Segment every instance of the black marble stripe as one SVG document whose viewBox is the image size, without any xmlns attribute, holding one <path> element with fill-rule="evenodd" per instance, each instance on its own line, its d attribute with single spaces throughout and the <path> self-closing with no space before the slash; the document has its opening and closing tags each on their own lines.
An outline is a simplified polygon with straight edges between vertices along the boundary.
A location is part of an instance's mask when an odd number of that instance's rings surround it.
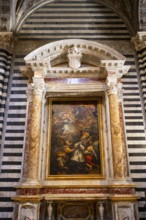
<svg viewBox="0 0 146 220">
<path fill-rule="evenodd" d="M 141 116 L 125 116 L 125 118 L 126 120 L 131 119 L 143 119 L 143 117 Z"/>
<path fill-rule="evenodd" d="M 1 169 L 1 173 L 4 173 L 2 174 L 7 173 L 21 173 L 21 170 L 20 169 Z M 11 168 L 11 166 L 9 167 Z"/>
<path fill-rule="evenodd" d="M 127 137 L 127 140 L 137 140 L 142 141 L 140 140 L 145 140 L 145 137 Z"/>
<path fill-rule="evenodd" d="M 10 102 L 27 102 L 27 98 L 10 98 Z"/>
<path fill-rule="evenodd" d="M 142 173 L 146 173 L 146 169 L 131 169 L 131 171 L 129 172 L 134 173 L 138 173 L 136 174 Z"/>
<path fill-rule="evenodd" d="M 126 130 L 126 133 L 145 133 L 145 131 L 143 130 Z"/>
<path fill-rule="evenodd" d="M 143 156 L 142 157 L 145 156 L 146 156 L 146 153 L 142 153 L 144 152 L 140 153 L 129 153 L 129 156 L 133 157 L 136 156 L 141 156 L 139 157 Z"/>
<path fill-rule="evenodd" d="M 141 104 L 124 104 L 125 109 L 127 107 L 133 107 L 134 108 L 141 107 Z"/>
<path fill-rule="evenodd" d="M 0 207 L 0 212 L 13 212 L 13 207 Z"/>
<path fill-rule="evenodd" d="M 83 21 L 77 20 L 72 21 L 74 22 L 70 21 L 62 21 L 58 20 L 57 22 L 49 19 L 48 21 L 43 21 L 43 22 L 38 20 L 37 22 L 35 21 L 29 21 L 29 20 L 25 22 L 25 24 L 29 24 L 30 26 L 30 24 L 35 25 L 45 24 L 46 25 L 47 23 L 48 27 L 50 25 L 54 25 L 52 24 L 57 25 L 55 24 L 59 25 L 63 25 L 70 24 L 70 25 L 75 24 L 79 24 L 83 25 L 87 24 L 87 21 L 81 20 Z M 124 23 L 121 21 L 111 20 L 113 21 L 107 20 L 109 21 L 106 21 L 107 26 L 108 25 L 112 24 L 113 25 L 120 25 Z M 89 25 L 101 25 L 101 21 L 92 21 L 92 20 L 90 21 L 89 19 L 88 24 Z M 22 31 L 24 28 L 25 27 L 22 27 Z"/>
<path fill-rule="evenodd" d="M 129 125 L 135 126 L 139 125 L 143 125 L 143 122 L 126 122 L 127 127 Z"/>
<path fill-rule="evenodd" d="M 5 187 L 7 186 L 1 187 L 0 185 L 0 191 L 8 191 L 15 192 L 16 190 L 16 188 L 14 187 Z"/>
<path fill-rule="evenodd" d="M 11 202 L 13 200 L 9 197 L 0 197 L 0 202 Z"/>
<path fill-rule="evenodd" d="M 17 129 L 19 130 L 15 129 L 7 129 L 6 131 L 7 135 L 9 133 L 16 133 L 14 134 L 19 133 L 24 133 L 24 130 L 22 129 Z"/>
<path fill-rule="evenodd" d="M 20 95 L 21 94 L 26 94 L 26 90 L 23 91 L 21 90 L 17 91 L 11 91 L 11 94 L 16 94 Z"/>
<path fill-rule="evenodd" d="M 9 109 L 14 110 L 19 110 L 17 109 L 24 110 L 26 109 L 26 105 L 20 106 L 16 105 L 18 106 L 13 106 L 11 105 L 10 104 Z"/>
<path fill-rule="evenodd" d="M 7 156 L 14 157 L 14 156 L 18 157 L 22 157 L 22 153 L 3 153 L 3 156 Z"/>
<path fill-rule="evenodd" d="M 2 165 L 21 165 L 23 163 L 20 161 L 4 161 L 3 160 Z"/>
<path fill-rule="evenodd" d="M 8 114 L 8 118 L 25 118 L 26 116 L 26 114 Z"/>
<path fill-rule="evenodd" d="M 1 182 L 18 182 L 20 178 L 9 178 L 11 177 L 2 178 L 1 176 L 0 181 Z M 3 191 L 3 187 L 2 190 L 0 191 Z"/>
<path fill-rule="evenodd" d="M 18 122 L 7 122 L 7 125 L 14 126 L 24 126 L 25 124 L 25 122 L 21 122 L 17 121 Z"/>
<path fill-rule="evenodd" d="M 130 165 L 146 165 L 146 162 L 144 161 L 132 161 L 131 160 Z"/>
<path fill-rule="evenodd" d="M 119 33 L 121 32 L 113 33 L 99 33 L 101 32 L 97 33 L 77 33 L 79 32 L 75 33 L 58 33 L 54 32 L 56 33 L 21 33 L 19 34 L 20 38 L 22 35 L 23 37 L 26 36 L 41 36 L 39 37 L 46 36 L 63 36 L 61 37 L 65 36 L 67 39 L 70 35 L 70 37 L 77 36 L 83 36 L 81 35 L 87 36 L 91 36 L 89 35 L 97 37 L 98 36 L 102 36 L 106 35 L 108 39 L 109 36 L 117 36 L 118 39 L 118 36 L 130 36 L 126 33 Z"/>
<path fill-rule="evenodd" d="M 140 144 L 128 144 L 128 148 L 146 148 L 146 144 L 142 144 L 138 143 Z"/>
<path fill-rule="evenodd" d="M 114 40 L 118 41 L 125 40 L 130 40 L 130 39 L 129 35 L 128 37 L 121 37 L 123 36 L 115 38 L 108 36 L 107 38 L 103 38 L 95 36 L 95 38 L 86 37 L 82 38 L 85 40 L 89 40 L 93 41 L 93 40 L 97 41 L 99 40 L 105 42 L 103 41 L 107 41 L 107 39 L 113 41 L 111 40 L 115 41 Z M 43 37 L 38 38 L 34 38 L 30 36 L 29 38 L 25 38 L 25 35 L 23 38 L 23 35 L 21 35 L 22 37 L 18 40 L 23 41 L 31 41 L 33 40 L 34 42 L 40 40 L 40 39 L 46 41 L 48 41 L 48 43 L 54 42 L 54 38 L 49 38 L 45 37 L 41 38 Z M 64 38 L 65 37 L 61 37 L 59 38 L 55 38 L 55 41 L 59 40 L 63 40 Z M 74 39 L 74 37 L 66 36 L 66 39 Z M 134 77 L 134 78 L 138 78 L 136 77 L 138 76 Z"/>
<path fill-rule="evenodd" d="M 35 27 L 34 30 L 36 31 L 47 30 L 45 31 L 49 30 L 52 31 L 52 30 L 56 31 L 54 30 L 62 30 L 60 31 L 69 30 L 67 31 L 71 30 L 73 31 L 76 30 L 90 30 L 88 31 L 92 30 L 96 30 L 94 31 L 99 30 L 97 31 L 102 30 L 107 30 L 109 31 L 116 30 L 120 32 L 122 31 L 120 30 L 126 30 L 126 28 L 124 27 L 103 27 L 97 26 L 99 27 L 53 27 L 49 28 L 45 27 Z M 22 28 L 22 30 L 32 30 L 32 27 L 24 27 L 26 28 Z"/>
<path fill-rule="evenodd" d="M 24 139 L 24 137 L 10 137 L 6 136 L 5 139 L 7 141 L 23 141 Z"/>
</svg>

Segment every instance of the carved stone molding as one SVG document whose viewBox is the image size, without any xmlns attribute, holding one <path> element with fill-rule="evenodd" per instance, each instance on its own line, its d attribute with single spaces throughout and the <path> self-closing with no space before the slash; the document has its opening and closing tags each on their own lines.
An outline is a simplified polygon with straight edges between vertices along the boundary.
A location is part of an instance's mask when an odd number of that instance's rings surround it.
<svg viewBox="0 0 146 220">
<path fill-rule="evenodd" d="M 113 94 L 117 95 L 117 79 L 114 75 L 113 77 L 107 77 L 107 82 L 106 80 L 107 84 L 107 94 L 109 95 Z"/>
<path fill-rule="evenodd" d="M 29 79 L 29 83 L 33 82 L 32 81 L 32 77 L 34 76 L 34 73 L 32 69 L 29 65 L 25 66 L 21 66 L 20 69 L 21 73 L 22 71 L 23 76 L 27 77 Z"/>
<path fill-rule="evenodd" d="M 125 60 L 101 60 L 101 66 L 105 68 L 109 76 L 111 75 L 115 75 L 115 77 L 120 78 L 128 72 L 130 68 L 131 67 L 123 64 L 125 64 Z"/>
<path fill-rule="evenodd" d="M 58 65 L 61 63 L 67 62 L 67 57 L 69 60 L 69 64 L 68 68 L 70 67 L 71 70 L 78 69 L 81 65 L 81 60 L 88 63 L 90 68 L 95 69 L 101 67 L 100 62 L 100 60 L 106 60 L 119 61 L 123 62 L 127 59 L 119 53 L 113 49 L 107 46 L 91 41 L 75 39 L 70 39 L 72 40 L 64 40 L 58 41 L 48 44 L 45 45 L 37 49 L 29 54 L 24 58 L 27 64 L 31 65 L 33 71 L 40 70 L 44 70 L 45 74 L 48 71 L 53 72 L 54 65 Z M 64 68 L 64 71 L 66 71 L 66 68 Z"/>
<path fill-rule="evenodd" d="M 41 78 L 35 78 L 34 76 L 32 86 L 32 91 L 34 95 L 41 95 L 45 90 L 45 84 L 43 79 Z"/>
<path fill-rule="evenodd" d="M 14 42 L 13 33 L 11 32 L 0 32 L 0 48 L 4 49 L 8 51 L 12 51 L 14 46 Z"/>
<path fill-rule="evenodd" d="M 132 38 L 132 41 L 134 45 L 136 50 L 138 51 L 143 49 L 146 48 L 146 32 L 145 31 L 143 32 L 138 32 L 136 36 Z"/>
</svg>

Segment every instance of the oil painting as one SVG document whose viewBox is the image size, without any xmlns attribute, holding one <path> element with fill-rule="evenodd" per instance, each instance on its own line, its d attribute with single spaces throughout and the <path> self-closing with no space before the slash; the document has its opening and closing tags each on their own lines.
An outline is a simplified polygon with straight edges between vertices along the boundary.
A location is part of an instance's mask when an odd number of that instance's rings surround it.
<svg viewBox="0 0 146 220">
<path fill-rule="evenodd" d="M 65 99 L 61 100 L 51 99 L 50 110 L 51 123 L 50 128 L 51 132 L 50 139 L 50 147 L 49 170 L 49 175 L 62 176 L 91 176 L 96 175 L 100 176 L 102 173 L 102 167 L 101 162 L 102 158 L 101 147 L 101 127 L 100 120 L 101 118 L 100 101 L 96 99 Z"/>
</svg>

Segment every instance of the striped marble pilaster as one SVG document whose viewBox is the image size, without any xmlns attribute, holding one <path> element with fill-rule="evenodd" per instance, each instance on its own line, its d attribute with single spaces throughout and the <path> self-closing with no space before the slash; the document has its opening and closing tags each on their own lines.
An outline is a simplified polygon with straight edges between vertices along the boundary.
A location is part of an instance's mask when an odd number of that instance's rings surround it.
<svg viewBox="0 0 146 220">
<path fill-rule="evenodd" d="M 132 40 L 134 43 L 137 54 L 138 60 L 138 66 L 140 75 L 140 79 L 142 91 L 144 105 L 144 109 L 146 113 L 146 32 L 138 32 L 136 36 Z"/>
<path fill-rule="evenodd" d="M 4 154 L 3 150 L 4 146 L 3 142 L 5 138 L 4 137 L 4 120 L 6 116 L 7 113 L 6 108 L 7 110 L 8 93 L 8 89 L 11 70 L 12 60 L 13 34 L 10 32 L 1 32 L 0 35 L 0 146 L 1 165 L 0 170 L 0 219 L 9 219 L 13 210 L 13 204 L 11 201 L 10 196 L 15 194 L 14 193 L 15 189 L 13 189 L 12 184 L 13 186 L 13 181 L 16 182 L 10 178 L 10 175 L 5 173 L 2 168 L 4 162 L 5 164 L 4 158 Z M 9 182 L 7 181 L 10 180 Z"/>
</svg>

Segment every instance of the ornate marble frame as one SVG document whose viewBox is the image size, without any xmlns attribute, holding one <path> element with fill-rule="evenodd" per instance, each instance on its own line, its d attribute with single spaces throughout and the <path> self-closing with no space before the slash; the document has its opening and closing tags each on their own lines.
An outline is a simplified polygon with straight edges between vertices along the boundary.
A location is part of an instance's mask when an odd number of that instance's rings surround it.
<svg viewBox="0 0 146 220">
<path fill-rule="evenodd" d="M 103 201 L 109 201 L 112 207 L 112 211 L 116 220 L 120 219 L 117 212 L 121 213 L 123 209 L 127 215 L 130 206 L 132 211 L 131 215 L 133 219 L 136 202 L 138 198 L 135 193 L 135 186 L 130 178 L 125 171 L 127 162 L 124 152 L 126 151 L 123 133 L 124 130 L 122 122 L 122 94 L 121 77 L 128 72 L 130 67 L 124 65 L 126 58 L 111 48 L 91 41 L 74 39 L 60 41 L 45 45 L 30 53 L 25 59 L 27 65 L 21 69 L 24 74 L 28 76 L 29 80 L 28 91 L 28 121 L 26 147 L 28 150 L 27 167 L 29 167 L 20 185 L 17 189 L 17 196 L 13 199 L 19 204 L 19 217 L 23 208 L 29 203 L 36 205 L 35 209 L 36 217 L 39 210 L 40 204 L 45 200 L 48 204 L 48 216 L 51 220 L 52 206 L 52 201 L 83 201 L 88 200 L 99 201 L 98 206 L 100 213 L 100 217 L 103 218 Z M 46 179 L 45 166 L 47 147 L 47 142 L 46 138 L 48 122 L 48 100 L 51 98 L 70 97 L 102 97 L 103 128 L 105 147 L 105 179 L 99 179 L 94 178 L 90 179 L 76 179 Z M 27 206 L 29 215 L 31 218 L 31 207 Z M 61 66 L 62 62 L 66 62 L 68 65 Z M 87 66 L 82 63 L 88 59 Z M 122 204 L 126 201 L 126 205 Z M 70 58 L 74 60 L 69 61 Z M 59 69 L 57 65 L 60 65 Z"/>
<path fill-rule="evenodd" d="M 45 170 L 46 168 L 46 179 L 83 179 L 103 179 L 105 178 L 105 174 L 104 149 L 103 127 L 103 120 L 102 113 L 103 115 L 102 108 L 102 98 L 100 97 L 82 97 L 78 96 L 80 97 L 76 97 L 64 98 L 66 97 L 60 98 L 62 97 L 56 98 L 52 98 L 48 99 L 48 107 L 47 111 L 49 111 L 48 124 L 47 134 L 48 138 L 47 144 L 46 163 Z M 57 175 L 50 174 L 49 170 L 51 158 L 51 142 L 52 134 L 51 136 L 52 118 L 52 114 L 51 116 L 52 108 L 52 102 L 54 101 L 58 101 L 61 103 L 64 101 L 70 101 L 74 102 L 75 101 L 80 103 L 81 100 L 87 104 L 92 101 L 96 102 L 97 106 L 98 116 L 97 122 L 99 127 L 98 126 L 99 139 L 99 143 L 100 161 L 100 173 L 89 175 L 85 174 L 75 175 L 67 174 Z"/>
<path fill-rule="evenodd" d="M 30 102 L 32 102 L 32 106 L 31 125 L 29 149 L 30 153 L 28 162 L 28 166 L 33 168 L 28 170 L 26 183 L 36 184 L 39 180 L 45 182 L 45 178 L 44 169 L 45 165 L 43 156 L 46 152 L 46 148 L 42 142 L 44 137 L 40 131 L 43 129 L 41 121 L 46 119 L 41 116 L 45 108 L 45 103 L 48 98 L 53 97 L 57 97 L 62 93 L 62 97 L 71 96 L 79 97 L 88 94 L 96 96 L 102 96 L 107 99 L 110 111 L 109 116 L 111 120 L 109 131 L 109 140 L 111 137 L 111 145 L 113 156 L 113 170 L 111 173 L 115 180 L 124 180 L 124 168 L 123 164 L 124 158 L 123 159 L 122 139 L 119 114 L 118 98 L 120 78 L 129 70 L 129 66 L 124 66 L 126 58 L 113 49 L 98 43 L 90 41 L 77 39 L 65 40 L 55 42 L 42 46 L 31 53 L 24 58 L 28 66 L 21 69 L 30 79 L 31 97 Z M 88 83 L 64 83 L 66 79 L 71 80 L 82 80 L 86 79 Z M 63 62 L 68 62 L 68 66 L 62 66 Z M 85 62 L 87 62 L 87 66 L 81 65 Z M 38 130 L 34 133 L 32 127 Z M 114 132 L 115 128 L 118 132 Z M 41 174 L 42 170 L 44 174 Z"/>
</svg>

